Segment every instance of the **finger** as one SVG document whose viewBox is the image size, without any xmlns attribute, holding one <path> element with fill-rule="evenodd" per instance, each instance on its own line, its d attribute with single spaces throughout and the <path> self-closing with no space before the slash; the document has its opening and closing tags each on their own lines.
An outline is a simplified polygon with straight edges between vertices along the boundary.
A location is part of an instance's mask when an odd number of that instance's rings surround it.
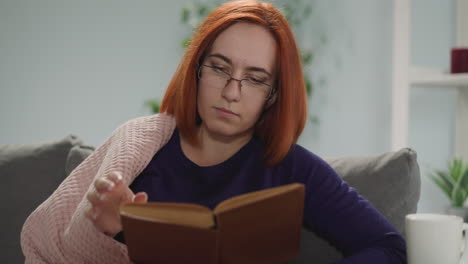
<svg viewBox="0 0 468 264">
<path fill-rule="evenodd" d="M 109 174 L 105 176 L 105 178 L 111 181 L 116 185 L 120 183 L 121 182 L 122 182 L 123 177 L 121 173 L 117 171 L 114 171 Z"/>
<path fill-rule="evenodd" d="M 101 196 L 98 192 L 94 191 L 91 191 L 87 193 L 86 197 L 89 202 L 93 205 L 95 205 L 99 203 L 99 202 L 103 200 L 99 197 Z"/>
<path fill-rule="evenodd" d="M 135 196 L 132 190 L 127 186 L 122 186 L 122 197 L 121 195 L 119 203 L 133 202 Z"/>
<path fill-rule="evenodd" d="M 133 198 L 133 202 L 138 203 L 146 203 L 148 199 L 148 195 L 144 192 L 140 192 L 136 194 Z"/>
<path fill-rule="evenodd" d="M 95 180 L 94 185 L 97 191 L 99 192 L 112 191 L 115 186 L 115 183 L 112 181 L 104 177 L 103 177 Z"/>
<path fill-rule="evenodd" d="M 92 221 L 92 222 L 96 222 L 99 215 L 99 210 L 95 207 L 90 207 L 89 209 L 85 211 L 85 217 Z"/>
</svg>

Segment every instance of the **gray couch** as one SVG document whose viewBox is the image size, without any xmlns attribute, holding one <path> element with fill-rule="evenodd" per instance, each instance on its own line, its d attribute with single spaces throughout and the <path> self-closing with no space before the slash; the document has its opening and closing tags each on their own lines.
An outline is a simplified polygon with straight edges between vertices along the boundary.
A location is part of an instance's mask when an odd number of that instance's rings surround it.
<svg viewBox="0 0 468 264">
<path fill-rule="evenodd" d="M 20 233 L 22 225 L 29 214 L 54 191 L 67 175 L 95 149 L 93 147 L 85 146 L 78 137 L 70 135 L 63 139 L 58 141 L 24 145 L 0 145 L 0 175 L 3 181 L 0 187 L 0 192 L 2 196 L 1 211 L 3 216 L 2 220 L 0 263 L 23 263 L 24 259 L 20 246 Z M 352 157 L 330 158 L 326 159 L 337 172 L 343 178 L 374 205 L 400 232 L 404 235 L 404 215 L 416 212 L 420 194 L 420 175 L 415 152 L 410 149 L 403 149 L 399 151 L 364 157 Z M 311 232 L 303 229 L 300 255 L 293 263 L 328 263 L 343 257 L 334 248 Z"/>
</svg>

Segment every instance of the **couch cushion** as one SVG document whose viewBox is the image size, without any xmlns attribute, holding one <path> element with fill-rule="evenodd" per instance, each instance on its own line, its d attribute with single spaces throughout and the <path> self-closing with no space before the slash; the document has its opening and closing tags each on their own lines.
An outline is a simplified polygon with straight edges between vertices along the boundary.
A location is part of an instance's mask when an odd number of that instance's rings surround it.
<svg viewBox="0 0 468 264">
<path fill-rule="evenodd" d="M 3 215 L 8 215 L 0 220 L 2 226 L 0 247 L 3 249 L 8 249 L 8 254 L 0 254 L 0 263 L 24 263 L 24 258 L 21 251 L 20 242 L 20 235 L 21 229 L 28 215 L 53 192 L 66 176 L 65 171 L 65 162 L 70 149 L 82 141 L 75 136 L 71 135 L 61 140 L 43 143 L 14 145 L 0 145 L 0 175 L 2 179 L 0 190 L 3 200 L 0 206 L 0 209 Z"/>
<path fill-rule="evenodd" d="M 379 155 L 357 157 L 324 158 L 337 173 L 363 196 L 372 203 L 375 208 L 381 212 L 398 231 L 404 235 L 404 223 L 406 214 L 415 213 L 420 196 L 420 175 L 416 152 L 412 149 L 404 148 L 399 151 L 386 153 Z M 300 255 L 296 260 L 290 263 L 330 263 L 342 259 L 342 255 L 326 241 L 318 237 L 312 232 L 303 229 L 301 236 L 301 248 Z"/>
<path fill-rule="evenodd" d="M 404 234 L 405 218 L 403 214 L 409 212 L 413 213 L 417 211 L 417 206 L 420 196 L 420 173 L 417 161 L 417 155 L 415 151 L 408 148 L 404 148 L 399 151 L 386 153 L 379 155 L 364 157 L 329 158 L 325 160 L 334 168 L 337 173 L 363 196 L 367 199 L 395 226 L 397 230 Z"/>
<path fill-rule="evenodd" d="M 65 166 L 65 172 L 66 176 L 67 176 L 95 150 L 95 148 L 91 146 L 79 145 L 75 145 L 70 151 L 68 154 L 67 159 Z"/>
</svg>

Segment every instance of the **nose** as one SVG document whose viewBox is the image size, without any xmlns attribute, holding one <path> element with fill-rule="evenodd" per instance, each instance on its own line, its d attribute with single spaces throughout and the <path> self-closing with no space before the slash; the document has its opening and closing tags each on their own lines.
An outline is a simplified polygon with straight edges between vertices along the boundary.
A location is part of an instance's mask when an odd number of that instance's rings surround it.
<svg viewBox="0 0 468 264">
<path fill-rule="evenodd" d="M 222 95 L 227 101 L 232 102 L 237 102 L 240 100 L 241 92 L 241 80 L 236 79 L 231 77 L 227 82 L 225 86 L 222 91 Z"/>
</svg>

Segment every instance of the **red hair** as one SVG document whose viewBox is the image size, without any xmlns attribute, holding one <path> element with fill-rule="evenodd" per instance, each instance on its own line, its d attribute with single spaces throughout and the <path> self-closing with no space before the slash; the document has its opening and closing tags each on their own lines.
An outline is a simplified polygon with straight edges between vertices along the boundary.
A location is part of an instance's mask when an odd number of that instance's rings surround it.
<svg viewBox="0 0 468 264">
<path fill-rule="evenodd" d="M 197 111 L 197 66 L 219 34 L 234 23 L 241 21 L 258 24 L 267 28 L 274 37 L 277 43 L 277 72 L 275 88 L 276 92 L 276 100 L 261 117 L 255 127 L 255 135 L 263 141 L 265 147 L 264 156 L 266 166 L 271 167 L 282 161 L 289 151 L 292 145 L 296 143 L 305 125 L 307 114 L 306 92 L 298 48 L 295 39 L 286 19 L 273 5 L 249 0 L 227 2 L 210 13 L 196 31 L 167 89 L 161 105 L 161 112 L 174 115 L 180 132 L 191 144 L 198 145 L 198 140 L 196 136 L 197 122 L 200 118 Z"/>
</svg>

